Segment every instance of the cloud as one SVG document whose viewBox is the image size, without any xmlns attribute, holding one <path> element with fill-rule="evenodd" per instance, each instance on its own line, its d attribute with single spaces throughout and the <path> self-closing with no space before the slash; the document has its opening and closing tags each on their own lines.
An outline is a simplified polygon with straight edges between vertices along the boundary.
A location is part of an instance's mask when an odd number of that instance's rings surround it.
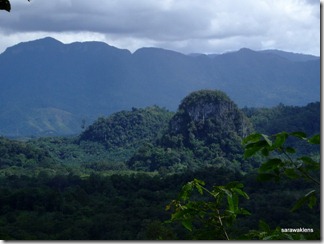
<svg viewBox="0 0 324 244">
<path fill-rule="evenodd" d="M 91 1 L 83 0 L 64 0 L 48 1 L 34 0 L 30 3 L 19 0 L 12 0 L 12 11 L 9 15 L 1 13 L 0 18 L 1 23 L 0 34 L 5 35 L 8 43 L 16 36 L 25 37 L 49 35 L 55 37 L 60 37 L 60 40 L 81 41 L 93 36 L 93 39 L 107 42 L 118 47 L 134 50 L 143 46 L 156 46 L 175 50 L 187 53 L 192 52 L 198 52 L 213 53 L 239 49 L 244 46 L 254 49 L 276 48 L 290 51 L 319 54 L 320 46 L 320 6 L 318 1 L 312 0 L 287 0 L 283 1 L 263 0 L 206 0 L 202 1 L 188 0 L 98 0 Z"/>
</svg>

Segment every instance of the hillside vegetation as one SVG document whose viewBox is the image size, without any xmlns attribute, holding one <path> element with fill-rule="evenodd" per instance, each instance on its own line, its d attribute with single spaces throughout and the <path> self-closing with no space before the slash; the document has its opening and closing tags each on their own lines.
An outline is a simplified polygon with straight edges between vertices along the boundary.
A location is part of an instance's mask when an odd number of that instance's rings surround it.
<svg viewBox="0 0 324 244">
<path fill-rule="evenodd" d="M 125 148 L 123 149 L 132 148 L 137 148 L 145 142 L 152 141 L 161 136 L 164 131 L 166 130 L 168 122 L 173 114 L 173 113 L 161 108 L 156 106 L 152 107 L 149 107 L 145 109 L 139 109 L 133 108 L 132 111 L 126 111 L 118 112 L 106 118 L 101 117 L 80 134 L 80 141 L 92 141 L 101 143 L 108 149 Z"/>
<path fill-rule="evenodd" d="M 221 166 L 239 170 L 242 162 L 240 159 L 242 152 L 241 141 L 243 136 L 248 134 L 252 130 L 252 126 L 246 117 L 228 97 L 225 93 L 219 91 L 201 90 L 190 94 L 184 98 L 180 105 L 178 110 L 170 121 L 168 130 L 155 145 L 149 144 L 144 145 L 128 162 L 128 166 L 132 169 L 153 171 L 158 170 L 176 172 L 182 170 L 193 169 L 208 165 Z"/>
<path fill-rule="evenodd" d="M 198 90 L 187 95 L 181 102 L 176 112 L 171 112 L 157 106 L 120 111 L 109 116 L 99 118 L 85 128 L 78 136 L 62 137 L 48 137 L 18 140 L 0 139 L 0 239 L 11 240 L 190 240 L 203 238 L 205 233 L 189 232 L 178 223 L 169 222 L 171 212 L 164 209 L 177 196 L 184 184 L 195 179 L 203 179 L 208 186 L 225 185 L 232 181 L 239 182 L 245 186 L 244 191 L 251 197 L 239 203 L 252 214 L 237 218 L 236 224 L 228 228 L 232 240 L 240 239 L 251 230 L 258 229 L 259 220 L 267 221 L 270 230 L 279 226 L 285 228 L 298 228 L 302 226 L 312 228 L 313 232 L 295 236 L 299 238 L 319 240 L 320 236 L 320 210 L 317 206 L 311 209 L 304 205 L 298 212 L 290 211 L 294 203 L 312 189 L 313 185 L 298 178 L 292 180 L 283 178 L 278 182 L 261 182 L 257 180 L 258 170 L 263 161 L 260 155 L 252 159 L 245 159 L 242 143 L 245 137 L 256 130 L 262 133 L 276 133 L 282 129 L 289 132 L 304 131 L 310 136 L 320 133 L 320 103 L 316 102 L 303 107 L 281 105 L 271 108 L 248 108 L 240 109 L 225 93 L 218 90 Z M 287 140 L 288 146 L 293 146 L 296 153 L 293 160 L 306 152 L 306 162 L 314 166 L 320 157 L 319 145 L 308 145 L 306 140 L 292 141 Z M 201 202 L 211 200 L 204 196 L 200 195 L 194 199 Z M 321 198 L 316 194 L 314 205 Z M 319 172 L 312 172 L 313 176 L 319 177 Z M 198 231 L 201 226 L 195 222 L 195 227 Z M 223 239 L 211 235 L 210 239 Z"/>
</svg>

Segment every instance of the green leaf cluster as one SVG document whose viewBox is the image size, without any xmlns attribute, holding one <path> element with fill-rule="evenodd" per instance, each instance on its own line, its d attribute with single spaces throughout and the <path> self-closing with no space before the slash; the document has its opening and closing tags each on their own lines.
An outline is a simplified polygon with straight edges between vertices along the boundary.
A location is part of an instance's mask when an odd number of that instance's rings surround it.
<svg viewBox="0 0 324 244">
<path fill-rule="evenodd" d="M 320 167 L 320 163 L 308 156 L 294 157 L 293 155 L 297 152 L 294 148 L 284 145 L 289 137 L 294 137 L 307 143 L 316 145 L 320 144 L 320 138 L 319 134 L 309 137 L 303 132 L 293 132 L 289 133 L 285 132 L 281 132 L 271 136 L 257 133 L 252 134 L 245 138 L 243 142 L 245 149 L 244 157 L 247 158 L 259 153 L 268 158 L 265 162 L 262 163 L 259 169 L 259 180 L 267 180 L 274 179 L 278 182 L 283 175 L 291 179 L 303 179 L 315 183 L 316 188 L 321 184 L 316 173 L 319 172 Z M 292 211 L 299 209 L 303 204 L 308 203 L 309 208 L 313 208 L 316 204 L 317 200 L 315 190 L 311 190 L 297 201 L 295 205 L 293 206 Z M 270 153 L 275 155 L 269 158 Z"/>
<path fill-rule="evenodd" d="M 238 182 L 231 182 L 224 186 L 215 186 L 209 191 L 205 186 L 205 182 L 197 179 L 187 183 L 183 186 L 178 198 L 178 200 L 173 200 L 166 208 L 166 210 L 174 209 L 174 211 L 171 216 L 171 221 L 180 221 L 185 228 L 190 231 L 196 233 L 192 235 L 196 238 L 208 240 L 211 239 L 225 239 L 229 240 L 230 236 L 227 230 L 235 221 L 238 215 L 248 215 L 250 214 L 246 209 L 239 207 L 239 196 L 249 200 L 247 193 L 243 191 L 243 184 Z M 193 191 L 196 190 L 201 195 L 207 194 L 208 200 L 203 201 L 202 199 L 193 197 Z"/>
</svg>

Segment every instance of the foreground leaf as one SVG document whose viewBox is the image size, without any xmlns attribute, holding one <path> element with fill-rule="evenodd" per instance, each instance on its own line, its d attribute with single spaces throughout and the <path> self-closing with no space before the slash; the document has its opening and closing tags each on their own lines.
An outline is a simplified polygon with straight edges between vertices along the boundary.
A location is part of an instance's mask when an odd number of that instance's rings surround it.
<svg viewBox="0 0 324 244">
<path fill-rule="evenodd" d="M 316 201 L 315 190 L 312 190 L 309 192 L 304 196 L 297 201 L 291 210 L 292 212 L 295 211 L 301 207 L 308 201 L 309 201 L 309 204 L 308 204 L 311 209 L 316 203 Z M 315 199 L 315 204 L 314 201 L 314 197 Z"/>
<path fill-rule="evenodd" d="M 320 144 L 320 135 L 318 134 L 314 136 L 309 139 L 308 142 L 310 142 L 312 144 Z"/>
</svg>

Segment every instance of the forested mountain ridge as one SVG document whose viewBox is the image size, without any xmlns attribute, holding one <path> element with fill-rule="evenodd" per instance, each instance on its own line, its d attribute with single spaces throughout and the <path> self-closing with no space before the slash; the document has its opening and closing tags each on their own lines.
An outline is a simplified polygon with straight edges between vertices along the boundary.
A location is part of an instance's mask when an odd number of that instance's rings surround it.
<svg viewBox="0 0 324 244">
<path fill-rule="evenodd" d="M 10 136 L 64 134 L 78 134 L 81 130 L 82 121 L 86 120 L 88 125 L 100 116 L 106 116 L 122 110 L 128 110 L 132 107 L 143 108 L 154 104 L 174 111 L 182 98 L 192 91 L 203 89 L 218 89 L 226 92 L 233 101 L 240 107 L 246 106 L 251 107 L 273 106 L 282 103 L 288 105 L 305 105 L 310 102 L 319 101 L 320 71 L 320 61 L 318 57 L 271 51 L 267 52 L 258 52 L 244 48 L 239 51 L 217 55 L 186 55 L 172 51 L 156 48 L 142 48 L 133 53 L 98 42 L 91 42 L 64 44 L 52 38 L 43 39 L 19 44 L 9 48 L 0 55 L 0 71 L 2 75 L 0 82 L 1 87 L 0 94 L 0 135 Z"/>
<path fill-rule="evenodd" d="M 247 135 L 253 130 L 266 134 L 273 134 L 283 131 L 291 132 L 298 131 L 303 131 L 309 136 L 320 133 L 320 103 L 311 103 L 304 107 L 280 105 L 272 108 L 247 108 L 239 109 L 227 95 L 220 91 L 201 90 L 192 93 L 185 97 L 179 107 L 177 114 L 156 106 L 144 108 L 133 108 L 129 111 L 120 111 L 109 116 L 98 118 L 93 124 L 84 127 L 83 131 L 79 136 L 65 137 L 51 137 L 37 138 L 17 143 L 28 150 L 20 150 L 14 140 L 12 146 L 9 139 L 3 139 L 2 162 L 2 172 L 18 171 L 24 174 L 25 168 L 21 167 L 11 168 L 17 163 L 26 161 L 34 163 L 25 165 L 32 169 L 45 166 L 39 160 L 40 156 L 33 156 L 29 161 L 30 155 L 39 155 L 34 152 L 28 153 L 29 148 L 32 151 L 38 149 L 47 155 L 46 161 L 50 160 L 73 171 L 80 170 L 88 175 L 89 171 L 104 170 L 125 170 L 130 169 L 140 171 L 160 171 L 166 173 L 181 172 L 187 169 L 196 170 L 202 167 L 216 165 L 226 165 L 230 168 L 245 170 L 251 166 L 242 163 L 242 152 L 241 139 Z M 299 152 L 310 153 L 316 153 L 317 148 L 294 144 Z M 66 173 L 66 169 L 58 167 L 54 164 L 55 168 Z M 8 148 L 18 148 L 12 151 L 8 157 Z M 36 174 L 39 170 L 34 170 Z"/>
<path fill-rule="evenodd" d="M 292 132 L 295 131 L 302 131 L 311 136 L 320 133 L 321 123 L 320 117 L 321 111 L 321 106 L 320 102 L 314 102 L 302 107 L 296 106 L 288 106 L 281 104 L 271 108 L 243 108 L 242 111 L 251 121 L 256 131 L 266 134 L 275 134 L 284 131 Z"/>
<path fill-rule="evenodd" d="M 34 148 L 40 148 L 54 162 L 71 167 L 71 170 L 76 170 L 80 167 L 87 173 L 89 169 L 98 170 L 125 170 L 129 168 L 134 170 L 155 171 L 160 169 L 164 172 L 181 172 L 187 169 L 195 170 L 206 165 L 229 165 L 230 167 L 246 169 L 246 165 L 240 165 L 242 154 L 241 138 L 250 133 L 253 129 L 263 134 L 273 134 L 283 131 L 304 131 L 309 137 L 320 132 L 320 103 L 311 103 L 304 107 L 280 105 L 272 108 L 247 108 L 239 109 L 230 99 L 227 95 L 220 91 L 201 90 L 190 94 L 184 98 L 177 113 L 156 106 L 144 108 L 133 108 L 129 111 L 121 111 L 106 117 L 98 118 L 94 123 L 84 126 L 83 132 L 78 135 L 70 137 L 47 137 L 26 141 Z M 315 152 L 314 147 L 310 148 L 297 144 L 298 151 L 309 153 Z M 9 156 L 13 159 L 29 157 L 16 150 L 16 154 Z M 35 157 L 30 167 L 44 167 Z M 23 173 L 24 169 L 19 167 L 15 169 Z M 8 146 L 8 139 L 5 147 L 16 148 L 16 146 Z M 7 170 L 11 172 L 11 168 L 6 166 Z M 3 150 L 3 158 L 7 157 Z"/>
</svg>

